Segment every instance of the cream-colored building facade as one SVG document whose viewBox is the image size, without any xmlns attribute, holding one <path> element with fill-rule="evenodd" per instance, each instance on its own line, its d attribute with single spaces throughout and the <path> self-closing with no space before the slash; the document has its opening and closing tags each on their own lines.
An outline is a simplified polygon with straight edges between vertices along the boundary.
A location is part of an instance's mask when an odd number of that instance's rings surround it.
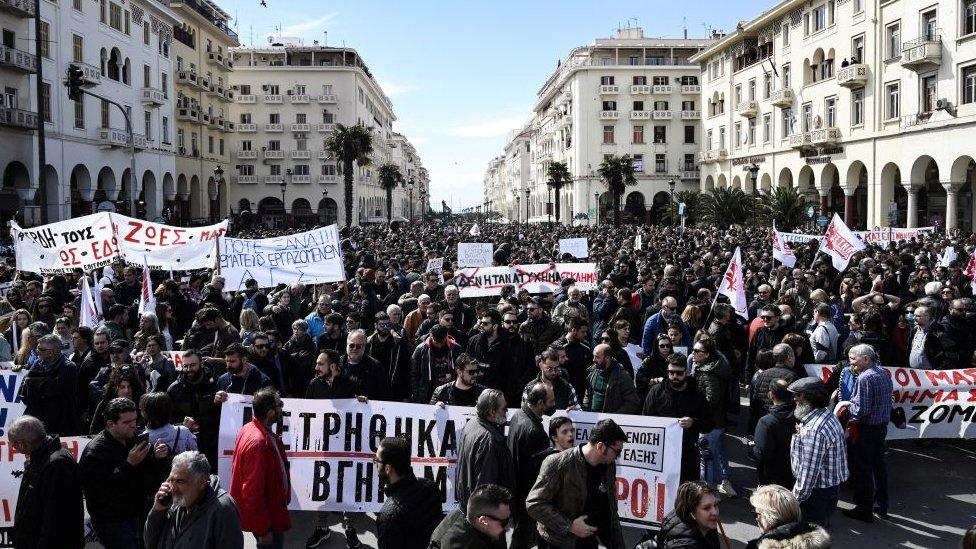
<svg viewBox="0 0 976 549">
<path fill-rule="evenodd" d="M 840 213 L 852 227 L 937 225 L 971 231 L 976 221 L 973 199 L 976 168 L 973 140 L 976 130 L 976 0 L 917 1 L 837 0 L 802 1 L 786 0 L 737 28 L 691 60 L 701 64 L 704 130 L 705 134 L 701 154 L 701 189 L 729 186 L 762 193 L 778 186 L 794 186 L 808 195 L 824 214 Z"/>
</svg>

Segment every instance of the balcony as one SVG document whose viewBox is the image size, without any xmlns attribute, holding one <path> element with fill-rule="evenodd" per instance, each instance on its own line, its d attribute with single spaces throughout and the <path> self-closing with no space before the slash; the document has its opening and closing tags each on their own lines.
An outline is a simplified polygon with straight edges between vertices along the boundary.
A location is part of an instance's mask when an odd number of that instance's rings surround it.
<svg viewBox="0 0 976 549">
<path fill-rule="evenodd" d="M 685 169 L 681 171 L 681 179 L 700 179 L 700 171 L 697 167 L 690 169 Z"/>
<path fill-rule="evenodd" d="M 222 130 L 226 132 L 234 132 L 236 129 L 235 123 L 234 123 L 230 121 L 224 121 L 224 124 Z"/>
<path fill-rule="evenodd" d="M 294 104 L 308 104 L 311 100 L 311 96 L 306 94 L 302 94 L 298 95 L 289 95 L 290 102 Z"/>
<path fill-rule="evenodd" d="M 903 43 L 902 48 L 901 65 L 905 68 L 918 71 L 941 65 L 941 38 L 937 37 L 924 37 L 918 39 Z"/>
<path fill-rule="evenodd" d="M 199 84 L 199 78 L 197 73 L 185 70 L 177 72 L 177 83 L 197 87 Z"/>
<path fill-rule="evenodd" d="M 701 93 L 701 85 L 681 85 L 681 94 L 694 94 L 696 95 Z"/>
<path fill-rule="evenodd" d="M 339 175 L 319 175 L 317 179 L 319 184 L 331 184 L 338 183 L 339 179 Z"/>
<path fill-rule="evenodd" d="M 318 151 L 317 155 L 318 159 L 323 160 L 330 160 L 331 158 L 331 152 L 327 150 L 320 150 L 322 151 Z"/>
<path fill-rule="evenodd" d="M 0 12 L 6 12 L 11 13 L 16 17 L 22 17 L 29 18 L 34 16 L 35 12 L 35 7 L 34 0 L 0 0 Z"/>
<path fill-rule="evenodd" d="M 210 113 L 206 112 L 201 112 L 200 115 L 200 122 L 209 126 L 211 122 L 212 116 Z"/>
<path fill-rule="evenodd" d="M 197 13 L 218 29 L 236 42 L 238 41 L 238 35 L 227 26 L 227 21 L 216 15 L 213 8 L 209 3 L 205 3 L 201 0 L 170 0 L 162 3 L 175 7 L 179 5 L 183 5 Z"/>
<path fill-rule="evenodd" d="M 789 136 L 789 143 L 791 148 L 798 149 L 802 149 L 807 148 L 811 146 L 811 136 L 809 132 L 804 132 L 795 134 Z"/>
<path fill-rule="evenodd" d="M 710 163 L 710 154 L 709 156 L 710 151 L 700 151 L 697 153 L 697 157 L 700 164 Z"/>
<path fill-rule="evenodd" d="M 655 120 L 669 120 L 673 119 L 673 112 L 669 110 L 653 110 L 652 113 L 652 118 Z"/>
<path fill-rule="evenodd" d="M 268 175 L 263 178 L 265 184 L 280 185 L 283 181 L 283 176 L 279 175 Z"/>
<path fill-rule="evenodd" d="M 649 95 L 651 92 L 651 86 L 647 85 L 631 85 L 630 90 L 631 95 Z"/>
<path fill-rule="evenodd" d="M 720 148 L 710 151 L 709 151 L 711 158 L 715 161 L 722 161 L 726 160 L 727 154 L 727 150 L 724 148 Z"/>
<path fill-rule="evenodd" d="M 210 93 L 212 90 L 212 86 L 213 86 L 211 77 L 205 76 L 198 76 L 198 86 L 203 92 Z"/>
<path fill-rule="evenodd" d="M 234 91 L 229 87 L 227 87 L 224 91 L 222 97 L 223 101 L 230 102 L 234 100 Z"/>
<path fill-rule="evenodd" d="M 238 184 L 257 184 L 259 176 L 255 175 L 236 175 L 234 181 Z"/>
<path fill-rule="evenodd" d="M 111 128 L 99 128 L 99 137 L 100 147 L 104 149 L 109 148 L 120 148 L 129 146 L 129 133 L 122 130 Z M 135 135 L 133 141 L 136 149 L 145 149 L 148 145 L 145 137 L 141 135 Z"/>
<path fill-rule="evenodd" d="M 321 124 L 316 124 L 318 132 L 326 133 L 334 131 L 336 125 L 332 123 L 323 123 Z"/>
<path fill-rule="evenodd" d="M 841 67 L 837 72 L 837 79 L 838 85 L 851 89 L 857 89 L 865 87 L 868 77 L 868 65 L 861 63 L 857 63 L 845 67 Z"/>
<path fill-rule="evenodd" d="M 229 53 L 225 56 L 224 61 L 224 66 L 225 70 L 229 71 L 233 71 L 234 69 L 234 64 L 232 59 L 232 55 Z"/>
<path fill-rule="evenodd" d="M 0 45 L 0 66 L 8 68 L 18 72 L 27 73 L 35 73 L 37 69 L 36 61 L 36 57 L 31 53 L 18 49 Z"/>
<path fill-rule="evenodd" d="M 654 85 L 652 88 L 652 93 L 658 95 L 669 94 L 673 93 L 674 86 L 670 85 Z"/>
<path fill-rule="evenodd" d="M 257 130 L 257 124 L 251 123 L 241 123 L 237 125 L 237 131 L 241 133 L 255 133 Z"/>
<path fill-rule="evenodd" d="M 253 94 L 238 94 L 236 97 L 236 102 L 243 104 L 256 104 L 257 96 Z"/>
<path fill-rule="evenodd" d="M 197 108 L 193 107 L 179 107 L 177 109 L 176 116 L 177 120 L 189 121 L 190 122 L 199 123 L 200 121 L 199 112 Z"/>
<path fill-rule="evenodd" d="M 224 89 L 223 85 L 215 82 L 211 82 L 208 89 L 208 94 L 212 96 L 222 100 L 224 97 Z"/>
<path fill-rule="evenodd" d="M 10 108 L 4 106 L 0 103 L 0 126 L 24 130 L 31 130 L 36 129 L 38 120 L 37 113 L 20 109 Z"/>
<path fill-rule="evenodd" d="M 311 125 L 306 123 L 295 123 L 291 125 L 291 132 L 302 132 L 306 133 L 311 131 Z"/>
<path fill-rule="evenodd" d="M 267 160 L 279 160 L 284 158 L 284 152 L 281 150 L 269 150 L 267 149 L 263 151 L 263 158 Z"/>
<path fill-rule="evenodd" d="M 280 94 L 264 94 L 264 103 L 275 104 L 281 104 L 283 101 L 283 96 Z"/>
<path fill-rule="evenodd" d="M 741 102 L 737 105 L 736 110 L 739 115 L 743 117 L 750 118 L 755 118 L 758 112 L 758 102 L 754 100 L 746 100 Z"/>
<path fill-rule="evenodd" d="M 269 123 L 264 125 L 264 131 L 266 132 L 275 133 L 279 133 L 283 132 L 283 124 L 277 123 Z"/>
<path fill-rule="evenodd" d="M 242 160 L 251 159 L 257 159 L 257 150 L 238 150 L 236 156 L 237 158 Z"/>
<path fill-rule="evenodd" d="M 793 90 L 790 88 L 785 88 L 772 91 L 770 97 L 771 104 L 776 107 L 785 108 L 791 107 L 795 98 Z"/>
<path fill-rule="evenodd" d="M 311 151 L 307 150 L 290 150 L 290 158 L 295 159 L 311 159 Z"/>
<path fill-rule="evenodd" d="M 701 118 L 701 110 L 682 110 L 680 116 L 681 120 L 696 120 Z"/>
<path fill-rule="evenodd" d="M 207 55 L 207 59 L 208 63 L 217 66 L 224 67 L 224 58 L 221 52 L 214 51 L 210 51 Z"/>
<path fill-rule="evenodd" d="M 604 110 L 600 112 L 600 120 L 619 120 L 619 111 L 613 110 Z"/>
<path fill-rule="evenodd" d="M 601 85 L 598 92 L 602 95 L 611 94 L 619 94 L 619 86 L 615 85 Z"/>
<path fill-rule="evenodd" d="M 638 111 L 634 110 L 636 111 L 631 111 L 630 116 L 630 120 L 649 120 L 651 117 L 651 111 Z"/>
<path fill-rule="evenodd" d="M 311 184 L 311 175 L 294 175 L 294 173 L 291 177 L 291 183 L 296 184 Z"/>
<path fill-rule="evenodd" d="M 141 89 L 141 103 L 148 105 L 153 105 L 158 106 L 163 105 L 166 101 L 165 93 L 159 89 L 151 87 L 145 87 Z"/>
<path fill-rule="evenodd" d="M 842 136 L 839 128 L 833 127 L 829 127 L 810 131 L 810 141 L 813 145 L 820 146 L 833 145 L 839 142 Z"/>
<path fill-rule="evenodd" d="M 217 115 L 212 115 L 210 121 L 210 127 L 221 131 L 224 127 L 224 117 Z"/>
<path fill-rule="evenodd" d="M 334 94 L 324 94 L 317 97 L 317 102 L 321 104 L 332 104 L 337 103 L 337 96 Z"/>
</svg>

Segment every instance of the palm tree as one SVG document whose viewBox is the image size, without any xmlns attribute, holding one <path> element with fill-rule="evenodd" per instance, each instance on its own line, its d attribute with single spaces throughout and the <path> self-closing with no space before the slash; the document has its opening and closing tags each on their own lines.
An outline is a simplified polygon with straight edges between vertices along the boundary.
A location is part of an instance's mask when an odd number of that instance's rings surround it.
<svg viewBox="0 0 976 549">
<path fill-rule="evenodd" d="M 555 214 L 556 222 L 559 223 L 560 219 L 560 192 L 563 187 L 573 180 L 566 163 L 557 161 L 549 164 L 547 173 L 548 177 L 547 184 L 550 189 L 552 189 L 555 195 Z"/>
<path fill-rule="evenodd" d="M 734 224 L 743 224 L 748 220 L 752 209 L 752 199 L 740 189 L 727 187 L 712 189 L 702 197 L 700 215 L 703 220 L 722 228 L 726 228 Z"/>
<path fill-rule="evenodd" d="M 326 138 L 325 148 L 343 165 L 345 226 L 351 226 L 352 222 L 353 200 L 353 164 L 364 166 L 370 163 L 370 156 L 373 151 L 372 136 L 369 129 L 361 123 L 351 126 L 347 126 L 337 122 L 334 131 Z"/>
<path fill-rule="evenodd" d="M 772 220 L 779 230 L 790 231 L 808 222 L 806 197 L 790 186 L 776 187 L 772 192 L 765 192 L 760 196 L 758 208 L 760 216 L 766 221 Z"/>
<path fill-rule="evenodd" d="M 634 169 L 631 156 L 626 154 L 621 156 L 607 155 L 599 167 L 598 171 L 607 189 L 612 195 L 614 210 L 614 227 L 620 227 L 620 201 L 626 187 L 636 185 L 637 181 L 634 175 Z"/>
<path fill-rule="evenodd" d="M 392 203 L 393 191 L 398 184 L 404 184 L 404 179 L 400 171 L 399 167 L 391 163 L 385 163 L 378 169 L 378 179 L 381 186 L 386 192 L 386 200 L 388 224 L 392 224 Z"/>
</svg>

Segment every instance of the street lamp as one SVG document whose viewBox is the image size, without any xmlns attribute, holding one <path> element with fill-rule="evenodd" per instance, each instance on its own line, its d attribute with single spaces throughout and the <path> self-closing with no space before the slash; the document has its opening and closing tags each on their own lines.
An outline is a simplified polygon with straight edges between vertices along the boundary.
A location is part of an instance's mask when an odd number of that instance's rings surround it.
<svg viewBox="0 0 976 549">
<path fill-rule="evenodd" d="M 758 204 L 757 182 L 759 167 L 757 163 L 753 163 L 748 166 L 749 177 L 752 185 L 753 211 L 753 222 L 756 223 L 757 219 L 758 207 L 757 209 Z"/>
<path fill-rule="evenodd" d="M 676 217 L 674 209 L 675 207 L 675 192 L 676 182 L 674 178 L 671 178 L 669 181 L 670 200 L 669 207 L 671 214 L 672 227 L 676 224 Z"/>
<path fill-rule="evenodd" d="M 547 207 L 548 223 L 551 228 L 552 222 L 552 209 L 553 205 L 552 200 L 552 188 L 548 186 Z"/>
<path fill-rule="evenodd" d="M 413 191 L 415 183 L 414 179 L 411 178 L 408 182 L 409 196 L 409 215 L 408 217 L 410 222 L 413 222 Z"/>
<path fill-rule="evenodd" d="M 286 170 L 285 176 L 280 184 L 280 189 L 282 197 L 283 217 L 283 222 L 286 228 L 287 226 L 287 212 L 285 204 L 286 204 L 286 192 L 289 180 L 291 180 L 292 175 L 292 171 L 290 168 Z"/>
<path fill-rule="evenodd" d="M 512 195 L 516 202 L 516 207 L 514 213 L 515 221 L 517 225 L 520 221 L 520 195 L 518 189 L 512 189 Z"/>
<path fill-rule="evenodd" d="M 595 206 L 594 211 L 595 211 L 594 216 L 594 224 L 598 226 L 599 218 L 599 192 L 595 190 L 594 195 L 594 204 Z"/>
<path fill-rule="evenodd" d="M 215 183 L 217 187 L 217 207 L 219 210 L 220 192 L 221 187 L 224 182 L 224 171 L 222 167 L 218 164 L 215 168 L 213 172 L 214 173 Z M 213 210 L 215 209 L 211 207 L 211 220 L 216 220 L 218 216 L 215 216 Z"/>
<path fill-rule="evenodd" d="M 525 211 L 526 223 L 528 223 L 530 218 L 530 199 L 529 201 L 530 194 L 530 190 L 527 186 L 524 191 L 526 198 L 526 209 Z"/>
</svg>

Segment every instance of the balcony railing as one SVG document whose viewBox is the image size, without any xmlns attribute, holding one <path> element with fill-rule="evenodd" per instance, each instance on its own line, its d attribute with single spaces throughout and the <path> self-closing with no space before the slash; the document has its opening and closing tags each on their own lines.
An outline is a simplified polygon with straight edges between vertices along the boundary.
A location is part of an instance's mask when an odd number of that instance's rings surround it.
<svg viewBox="0 0 976 549">
<path fill-rule="evenodd" d="M 840 129 L 835 127 L 829 127 L 813 130 L 810 133 L 810 142 L 814 145 L 832 145 L 838 143 L 842 137 Z"/>
<path fill-rule="evenodd" d="M 199 122 L 199 112 L 196 108 L 184 107 L 178 107 L 177 110 L 176 116 L 178 120 L 188 121 L 193 122 Z"/>
<path fill-rule="evenodd" d="M 613 110 L 604 110 L 600 112 L 600 118 L 603 120 L 615 120 L 619 119 L 619 111 Z"/>
<path fill-rule="evenodd" d="M 700 171 L 697 167 L 693 169 L 686 169 L 681 171 L 681 179 L 700 179 Z"/>
<path fill-rule="evenodd" d="M 295 159 L 311 159 L 311 151 L 307 150 L 290 150 L 290 158 Z"/>
<path fill-rule="evenodd" d="M 327 150 L 320 150 L 317 154 L 317 158 L 323 160 L 330 160 L 331 158 L 331 152 Z"/>
<path fill-rule="evenodd" d="M 237 131 L 243 133 L 253 133 L 257 131 L 257 124 L 251 123 L 239 123 L 237 126 Z"/>
<path fill-rule="evenodd" d="M 931 66 L 937 66 L 941 64 L 941 46 L 942 48 L 941 37 L 924 37 L 903 43 L 902 47 L 901 66 L 914 70 L 922 69 Z"/>
<path fill-rule="evenodd" d="M 283 132 L 283 124 L 277 123 L 278 124 L 273 123 L 269 123 L 265 125 L 264 131 L 268 132 L 277 133 Z"/>
<path fill-rule="evenodd" d="M 653 110 L 652 113 L 652 118 L 655 120 L 671 120 L 673 117 L 673 111 L 667 110 Z"/>
<path fill-rule="evenodd" d="M 337 102 L 337 96 L 334 94 L 325 94 L 317 96 L 318 103 L 325 104 L 331 104 Z"/>
<path fill-rule="evenodd" d="M 274 104 L 281 104 L 283 101 L 283 96 L 280 94 L 264 94 L 264 102 Z"/>
<path fill-rule="evenodd" d="M 302 132 L 306 133 L 311 131 L 311 125 L 306 123 L 295 123 L 291 125 L 291 132 Z"/>
<path fill-rule="evenodd" d="M 857 89 L 862 88 L 866 85 L 868 78 L 868 65 L 861 63 L 857 63 L 845 67 L 841 67 L 837 72 L 837 81 L 839 85 L 851 89 Z"/>
<path fill-rule="evenodd" d="M 257 159 L 257 150 L 238 150 L 236 155 L 238 159 Z"/>
<path fill-rule="evenodd" d="M 299 175 L 293 174 L 291 177 L 291 182 L 294 184 L 311 184 L 311 175 Z"/>
<path fill-rule="evenodd" d="M 284 151 L 280 150 L 272 150 L 268 149 L 263 151 L 263 157 L 266 159 L 284 159 Z"/>
<path fill-rule="evenodd" d="M 236 175 L 235 178 L 235 182 L 239 184 L 257 184 L 260 176 L 254 175 Z"/>
<path fill-rule="evenodd" d="M 601 94 L 619 94 L 619 86 L 615 85 L 600 85 L 599 92 Z"/>
<path fill-rule="evenodd" d="M 701 118 L 701 110 L 682 110 L 680 115 L 681 119 L 686 120 L 692 120 Z"/>
<path fill-rule="evenodd" d="M 289 96 L 291 103 L 296 104 L 308 104 L 311 100 L 311 96 L 304 94 L 298 95 L 291 95 Z"/>
<path fill-rule="evenodd" d="M 193 86 L 197 86 L 199 79 L 197 73 L 186 70 L 182 70 L 177 73 L 177 83 Z"/>
<path fill-rule="evenodd" d="M 25 130 L 31 130 L 36 129 L 38 120 L 36 112 L 13 108 L 4 107 L 0 103 L 0 126 L 15 128 Z"/>
<path fill-rule="evenodd" d="M 123 130 L 111 128 L 99 128 L 99 137 L 100 145 L 105 148 L 127 147 L 129 144 L 129 133 Z M 133 139 L 133 143 L 136 149 L 144 149 L 148 146 L 145 136 L 136 134 Z"/>
<path fill-rule="evenodd" d="M 790 107 L 794 101 L 794 91 L 790 88 L 784 88 L 771 91 L 770 100 L 773 106 L 784 108 Z"/>
<path fill-rule="evenodd" d="M 318 184 L 333 184 L 339 182 L 339 175 L 318 175 Z"/>
<path fill-rule="evenodd" d="M 669 94 L 673 93 L 674 87 L 671 85 L 654 85 L 652 88 L 652 94 Z"/>
<path fill-rule="evenodd" d="M 631 85 L 630 92 L 633 95 L 649 95 L 651 92 L 651 85 Z"/>
<path fill-rule="evenodd" d="M 34 0 L 0 0 L 0 11 L 6 11 L 18 17 L 33 17 L 35 13 L 35 5 Z"/>
<path fill-rule="evenodd" d="M 649 120 L 651 117 L 651 111 L 642 111 L 634 110 L 636 111 L 631 111 L 630 116 L 631 120 Z"/>
<path fill-rule="evenodd" d="M 236 97 L 236 102 L 244 104 L 254 104 L 257 100 L 257 96 L 253 94 L 238 94 Z"/>
<path fill-rule="evenodd" d="M 811 136 L 809 132 L 803 132 L 795 134 L 789 136 L 789 143 L 791 148 L 798 149 L 802 149 L 811 146 Z"/>
<path fill-rule="evenodd" d="M 754 100 L 746 100 L 739 103 L 736 109 L 738 114 L 743 117 L 752 118 L 756 116 L 758 112 L 758 102 Z"/>
<path fill-rule="evenodd" d="M 192 9 L 202 16 L 218 29 L 236 42 L 239 39 L 237 33 L 230 29 L 224 19 L 216 14 L 212 8 L 197 0 L 170 0 L 169 4 L 173 7 L 182 4 Z"/>
<path fill-rule="evenodd" d="M 36 57 L 32 54 L 28 52 L 14 48 L 0 45 L 0 66 L 6 67 L 22 73 L 35 73 L 37 69 L 36 61 Z"/>
<path fill-rule="evenodd" d="M 701 93 L 701 85 L 681 85 L 681 94 L 697 94 Z"/>
<path fill-rule="evenodd" d="M 264 177 L 264 184 L 280 185 L 284 180 L 283 175 L 268 175 Z"/>
<path fill-rule="evenodd" d="M 335 127 L 335 123 L 322 123 L 317 125 L 317 131 L 320 132 L 326 133 L 334 131 Z"/>
<path fill-rule="evenodd" d="M 208 63 L 219 66 L 223 66 L 223 53 L 216 51 L 208 51 L 207 54 L 207 59 Z"/>
<path fill-rule="evenodd" d="M 141 89 L 142 96 L 141 100 L 143 104 L 160 106 L 164 104 L 167 101 L 163 90 L 151 87 L 145 87 Z"/>
</svg>

